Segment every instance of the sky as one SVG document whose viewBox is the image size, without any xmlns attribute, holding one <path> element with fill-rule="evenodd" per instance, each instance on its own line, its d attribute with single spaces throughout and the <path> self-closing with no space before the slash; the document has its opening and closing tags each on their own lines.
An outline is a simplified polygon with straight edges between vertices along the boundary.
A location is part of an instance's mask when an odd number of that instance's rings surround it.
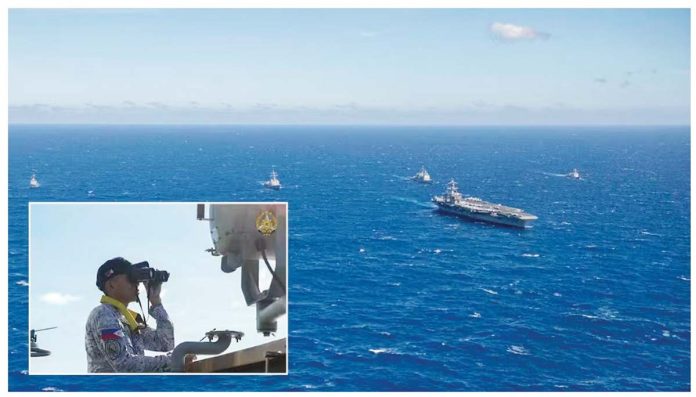
<svg viewBox="0 0 696 397">
<path fill-rule="evenodd" d="M 117 203 L 99 204 L 77 203 L 32 203 L 30 210 L 29 316 L 30 328 L 39 329 L 55 326 L 59 328 L 38 333 L 38 346 L 52 351 L 51 357 L 30 358 L 30 374 L 84 374 L 88 372 L 83 334 L 89 312 L 98 305 L 102 294 L 95 285 L 97 268 L 107 260 L 119 256 L 133 262 L 148 261 L 151 267 L 170 272 L 170 280 L 163 285 L 162 302 L 175 326 L 175 342 L 198 341 L 211 329 L 243 331 L 245 335 L 239 343 L 233 341 L 226 353 L 287 337 L 287 315 L 278 319 L 278 331 L 274 336 L 264 337 L 256 332 L 256 308 L 245 304 L 240 285 L 240 270 L 227 274 L 220 271 L 220 257 L 214 257 L 204 250 L 213 246 L 208 221 L 196 221 L 196 205 L 192 203 Z M 271 274 L 262 266 L 259 273 L 262 291 L 270 284 Z M 131 303 L 129 309 L 141 312 L 137 303 Z M 146 302 L 145 290 L 141 285 L 141 302 Z"/>
<path fill-rule="evenodd" d="M 11 123 L 389 124 L 689 124 L 690 96 L 690 18 L 688 9 L 174 9 L 167 10 L 103 9 L 13 9 L 9 10 L 9 119 Z"/>
</svg>

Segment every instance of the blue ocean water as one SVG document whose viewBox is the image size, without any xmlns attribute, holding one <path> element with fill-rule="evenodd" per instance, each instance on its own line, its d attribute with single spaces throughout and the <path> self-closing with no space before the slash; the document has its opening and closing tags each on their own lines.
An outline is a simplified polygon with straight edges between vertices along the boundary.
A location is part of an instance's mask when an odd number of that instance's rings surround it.
<svg viewBox="0 0 696 397">
<path fill-rule="evenodd" d="M 690 391 L 690 136 L 688 127 L 496 127 L 476 128 L 412 127 L 146 126 L 14 126 L 9 127 L 9 390 L 124 391 L 265 391 L 288 390 L 358 391 L 410 390 L 495 391 Z M 187 377 L 27 376 L 27 202 L 36 201 L 261 201 L 290 202 L 289 376 Z M 532 230 L 518 230 L 471 222 L 436 213 L 429 201 L 454 176 L 462 192 L 527 210 L 540 217 Z M 274 165 L 285 188 L 277 192 L 262 188 L 261 183 Z M 436 182 L 430 186 L 416 184 L 407 179 L 425 165 Z M 42 184 L 40 190 L 27 187 L 33 169 Z M 584 179 L 574 181 L 561 175 L 577 167 Z"/>
</svg>

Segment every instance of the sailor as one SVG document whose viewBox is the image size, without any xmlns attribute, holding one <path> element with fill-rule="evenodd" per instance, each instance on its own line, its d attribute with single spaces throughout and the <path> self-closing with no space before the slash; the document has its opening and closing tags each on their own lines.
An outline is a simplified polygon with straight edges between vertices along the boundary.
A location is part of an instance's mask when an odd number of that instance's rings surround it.
<svg viewBox="0 0 696 397">
<path fill-rule="evenodd" d="M 85 344 L 89 373 L 100 372 L 167 372 L 171 366 L 171 353 L 155 356 L 144 356 L 144 350 L 166 352 L 174 349 L 174 327 L 162 305 L 160 295 L 161 283 L 146 285 L 149 290 L 150 314 L 157 322 L 157 329 L 149 328 L 139 314 L 127 308 L 128 303 L 138 300 L 138 283 L 129 277 L 132 266 L 130 262 L 119 257 L 107 261 L 98 268 L 96 285 L 104 294 L 101 299 L 101 304 L 91 311 L 86 324 Z"/>
</svg>

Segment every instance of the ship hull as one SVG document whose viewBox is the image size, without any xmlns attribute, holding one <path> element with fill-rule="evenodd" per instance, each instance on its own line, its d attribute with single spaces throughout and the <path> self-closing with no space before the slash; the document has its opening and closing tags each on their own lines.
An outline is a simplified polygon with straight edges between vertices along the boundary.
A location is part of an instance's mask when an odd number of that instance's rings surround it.
<svg viewBox="0 0 696 397">
<path fill-rule="evenodd" d="M 450 206 L 438 203 L 436 203 L 439 211 L 449 214 L 475 221 L 480 221 L 500 225 L 519 228 L 531 228 L 531 222 L 534 220 L 527 220 L 515 218 L 511 218 L 502 216 L 494 216 L 484 213 L 476 213 L 468 211 L 459 207 Z"/>
</svg>

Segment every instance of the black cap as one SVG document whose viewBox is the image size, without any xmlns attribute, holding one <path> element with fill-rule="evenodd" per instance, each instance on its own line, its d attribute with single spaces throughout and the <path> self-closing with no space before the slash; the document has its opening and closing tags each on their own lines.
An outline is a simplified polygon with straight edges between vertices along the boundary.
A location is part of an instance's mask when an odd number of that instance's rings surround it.
<svg viewBox="0 0 696 397">
<path fill-rule="evenodd" d="M 104 286 L 106 282 L 111 278 L 117 275 L 122 274 L 129 274 L 132 266 L 130 262 L 121 257 L 117 257 L 107 261 L 99 267 L 97 274 L 97 278 L 96 285 L 100 290 L 104 291 Z"/>
</svg>

